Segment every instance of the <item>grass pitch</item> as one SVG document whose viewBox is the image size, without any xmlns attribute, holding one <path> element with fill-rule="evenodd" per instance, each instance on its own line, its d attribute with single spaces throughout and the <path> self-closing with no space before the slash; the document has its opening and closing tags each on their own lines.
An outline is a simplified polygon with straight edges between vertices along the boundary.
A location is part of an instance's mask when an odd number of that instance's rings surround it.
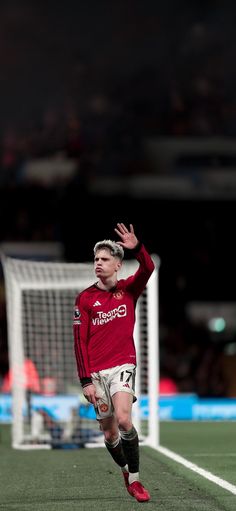
<svg viewBox="0 0 236 511">
<path fill-rule="evenodd" d="M 137 503 L 126 491 L 120 471 L 104 448 L 69 450 L 47 450 L 25 451 L 13 450 L 10 445 L 10 426 L 1 426 L 0 447 L 0 511 L 98 511 L 130 511 L 138 509 L 144 509 L 159 511 L 236 511 L 236 496 L 201 476 L 150 448 L 141 446 L 140 450 L 141 462 L 140 472 L 142 481 L 151 492 L 151 500 L 147 503 Z M 211 423 L 171 423 L 161 423 L 161 444 L 234 485 L 236 480 L 236 443 L 235 439 L 236 427 L 235 422 Z"/>
</svg>

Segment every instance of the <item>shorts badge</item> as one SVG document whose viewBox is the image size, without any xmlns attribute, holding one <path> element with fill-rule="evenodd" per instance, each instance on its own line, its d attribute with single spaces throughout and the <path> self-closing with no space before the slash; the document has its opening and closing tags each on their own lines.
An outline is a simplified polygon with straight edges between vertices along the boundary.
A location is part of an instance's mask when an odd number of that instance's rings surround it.
<svg viewBox="0 0 236 511">
<path fill-rule="evenodd" d="M 101 403 L 103 404 L 99 405 L 99 408 L 102 413 L 104 413 L 108 411 L 108 405 L 105 403 Z"/>
</svg>

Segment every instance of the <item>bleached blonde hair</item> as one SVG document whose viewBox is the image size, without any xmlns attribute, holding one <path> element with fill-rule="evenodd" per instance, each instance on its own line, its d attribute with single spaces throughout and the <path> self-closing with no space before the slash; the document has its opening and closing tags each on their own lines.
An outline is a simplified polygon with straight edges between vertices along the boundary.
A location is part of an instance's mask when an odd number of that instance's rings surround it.
<svg viewBox="0 0 236 511">
<path fill-rule="evenodd" d="M 94 247 L 94 255 L 96 255 L 97 251 L 106 248 L 104 249 L 109 249 L 112 256 L 117 257 L 122 261 L 124 257 L 124 250 L 122 246 L 121 246 L 117 243 L 116 242 L 109 239 L 105 239 L 96 243 Z"/>
</svg>

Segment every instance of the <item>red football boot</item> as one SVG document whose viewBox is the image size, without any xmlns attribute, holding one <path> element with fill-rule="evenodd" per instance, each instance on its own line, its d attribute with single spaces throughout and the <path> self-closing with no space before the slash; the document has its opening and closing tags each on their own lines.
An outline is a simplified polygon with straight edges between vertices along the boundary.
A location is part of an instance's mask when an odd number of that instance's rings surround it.
<svg viewBox="0 0 236 511">
<path fill-rule="evenodd" d="M 150 495 L 149 493 L 139 481 L 134 481 L 133 483 L 128 486 L 128 491 L 138 502 L 142 502 L 149 501 L 150 499 Z"/>
</svg>

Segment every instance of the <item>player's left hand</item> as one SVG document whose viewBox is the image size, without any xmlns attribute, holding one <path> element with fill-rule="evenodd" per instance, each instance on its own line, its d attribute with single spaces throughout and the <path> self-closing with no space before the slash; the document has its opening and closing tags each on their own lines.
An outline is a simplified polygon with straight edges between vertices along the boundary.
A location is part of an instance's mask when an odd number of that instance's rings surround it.
<svg viewBox="0 0 236 511">
<path fill-rule="evenodd" d="M 117 223 L 117 228 L 114 229 L 117 234 L 121 239 L 123 241 L 120 241 L 116 242 L 124 248 L 129 249 L 133 249 L 137 246 L 138 242 L 138 240 L 134 232 L 134 229 L 132 224 L 130 224 L 130 230 L 122 223 Z"/>
</svg>

